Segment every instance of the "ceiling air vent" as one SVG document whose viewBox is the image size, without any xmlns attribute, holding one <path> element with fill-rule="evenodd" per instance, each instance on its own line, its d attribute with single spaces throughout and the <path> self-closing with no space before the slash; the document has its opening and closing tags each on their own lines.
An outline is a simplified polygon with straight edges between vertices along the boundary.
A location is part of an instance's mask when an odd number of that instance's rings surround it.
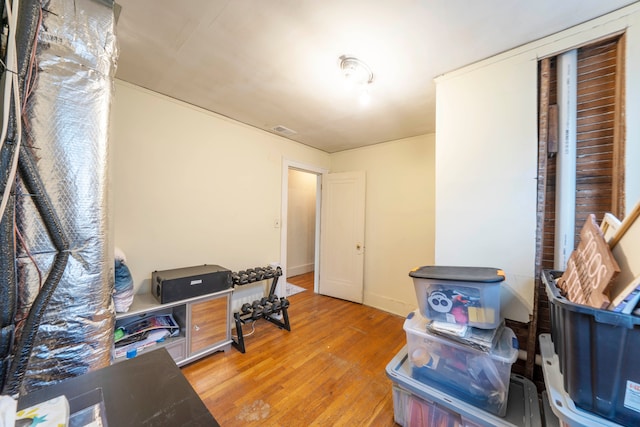
<svg viewBox="0 0 640 427">
<path fill-rule="evenodd" d="M 297 132 L 293 130 L 281 125 L 278 125 L 274 127 L 273 126 L 272 130 L 278 133 L 283 135 L 290 136 L 296 134 Z"/>
</svg>

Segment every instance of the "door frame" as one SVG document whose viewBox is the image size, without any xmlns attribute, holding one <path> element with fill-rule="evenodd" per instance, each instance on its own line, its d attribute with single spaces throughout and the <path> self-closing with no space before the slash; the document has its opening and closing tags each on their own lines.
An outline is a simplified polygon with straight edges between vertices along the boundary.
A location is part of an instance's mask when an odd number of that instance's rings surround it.
<svg viewBox="0 0 640 427">
<path fill-rule="evenodd" d="M 292 169 L 316 175 L 316 215 L 315 219 L 314 258 L 314 293 L 318 292 L 320 264 L 320 230 L 321 208 L 322 199 L 321 192 L 322 176 L 330 171 L 327 169 L 285 158 L 283 158 L 282 166 L 281 209 L 280 265 L 282 270 L 282 275 L 286 282 L 287 266 L 287 254 L 288 212 L 288 171 Z M 280 287 L 278 292 L 280 297 L 285 296 L 283 291 L 284 287 Z"/>
</svg>

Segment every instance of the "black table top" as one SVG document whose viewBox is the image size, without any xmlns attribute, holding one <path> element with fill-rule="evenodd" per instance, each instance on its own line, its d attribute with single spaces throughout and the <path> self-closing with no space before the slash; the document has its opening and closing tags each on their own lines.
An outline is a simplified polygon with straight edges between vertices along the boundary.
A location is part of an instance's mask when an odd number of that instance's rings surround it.
<svg viewBox="0 0 640 427">
<path fill-rule="evenodd" d="M 164 347 L 144 353 L 137 357 L 63 381 L 57 384 L 40 389 L 19 398 L 18 403 L 18 411 L 63 394 L 70 400 L 70 410 L 72 414 L 83 407 L 78 408 L 79 396 L 92 394 L 99 387 L 102 392 L 108 427 L 165 426 L 169 427 L 186 426 L 220 426 L 186 379 Z"/>
</svg>

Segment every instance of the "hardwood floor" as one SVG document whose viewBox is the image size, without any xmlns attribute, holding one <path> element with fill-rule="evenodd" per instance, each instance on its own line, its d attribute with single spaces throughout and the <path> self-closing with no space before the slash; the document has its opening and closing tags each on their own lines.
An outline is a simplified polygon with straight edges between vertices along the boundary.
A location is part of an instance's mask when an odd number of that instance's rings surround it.
<svg viewBox="0 0 640 427">
<path fill-rule="evenodd" d="M 246 353 L 242 354 L 234 348 L 227 352 L 219 352 L 184 367 L 182 371 L 221 426 L 316 426 L 394 426 L 391 382 L 386 375 L 385 366 L 406 343 L 406 337 L 403 327 L 404 318 L 369 307 L 313 293 L 313 272 L 290 278 L 289 282 L 308 289 L 290 297 L 289 312 L 291 331 L 281 330 L 265 320 L 257 321 L 253 335 L 245 336 L 251 329 L 250 325 L 244 325 Z"/>
</svg>

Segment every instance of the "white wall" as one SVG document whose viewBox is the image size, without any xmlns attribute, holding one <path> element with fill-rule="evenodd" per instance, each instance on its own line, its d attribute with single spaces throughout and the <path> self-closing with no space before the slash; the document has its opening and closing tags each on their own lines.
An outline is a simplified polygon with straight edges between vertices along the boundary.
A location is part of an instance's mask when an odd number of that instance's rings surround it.
<svg viewBox="0 0 640 427">
<path fill-rule="evenodd" d="M 627 29 L 626 75 L 627 139 L 626 193 L 628 210 L 640 198 L 640 168 L 635 167 L 640 161 L 640 126 L 637 118 L 640 112 L 640 83 L 636 76 L 640 75 L 640 7 L 636 4 L 606 16 L 445 75 L 437 79 L 436 186 L 436 236 L 435 259 L 437 264 L 490 266 L 504 269 L 508 279 L 503 289 L 502 311 L 506 318 L 527 322 L 532 309 L 534 283 L 536 218 L 537 134 L 537 63 L 540 59 Z"/>
<path fill-rule="evenodd" d="M 411 268 L 434 263 L 434 159 L 435 135 L 430 134 L 332 154 L 331 172 L 366 171 L 366 183 L 364 304 L 404 316 L 417 308 L 414 284 L 408 275 Z"/>
<path fill-rule="evenodd" d="M 115 235 L 115 244 L 125 251 L 138 294 L 149 292 L 149 282 L 152 271 L 206 264 L 219 264 L 234 271 L 280 261 L 280 229 L 274 226 L 274 221 L 281 218 L 282 157 L 328 170 L 331 161 L 328 154 L 117 80 L 112 116 L 113 159 L 111 164 Z"/>
<path fill-rule="evenodd" d="M 287 276 L 293 276 L 310 272 L 314 270 L 315 252 L 316 200 L 317 175 L 296 170 L 290 169 L 288 173 L 288 204 L 287 227 Z"/>
</svg>

